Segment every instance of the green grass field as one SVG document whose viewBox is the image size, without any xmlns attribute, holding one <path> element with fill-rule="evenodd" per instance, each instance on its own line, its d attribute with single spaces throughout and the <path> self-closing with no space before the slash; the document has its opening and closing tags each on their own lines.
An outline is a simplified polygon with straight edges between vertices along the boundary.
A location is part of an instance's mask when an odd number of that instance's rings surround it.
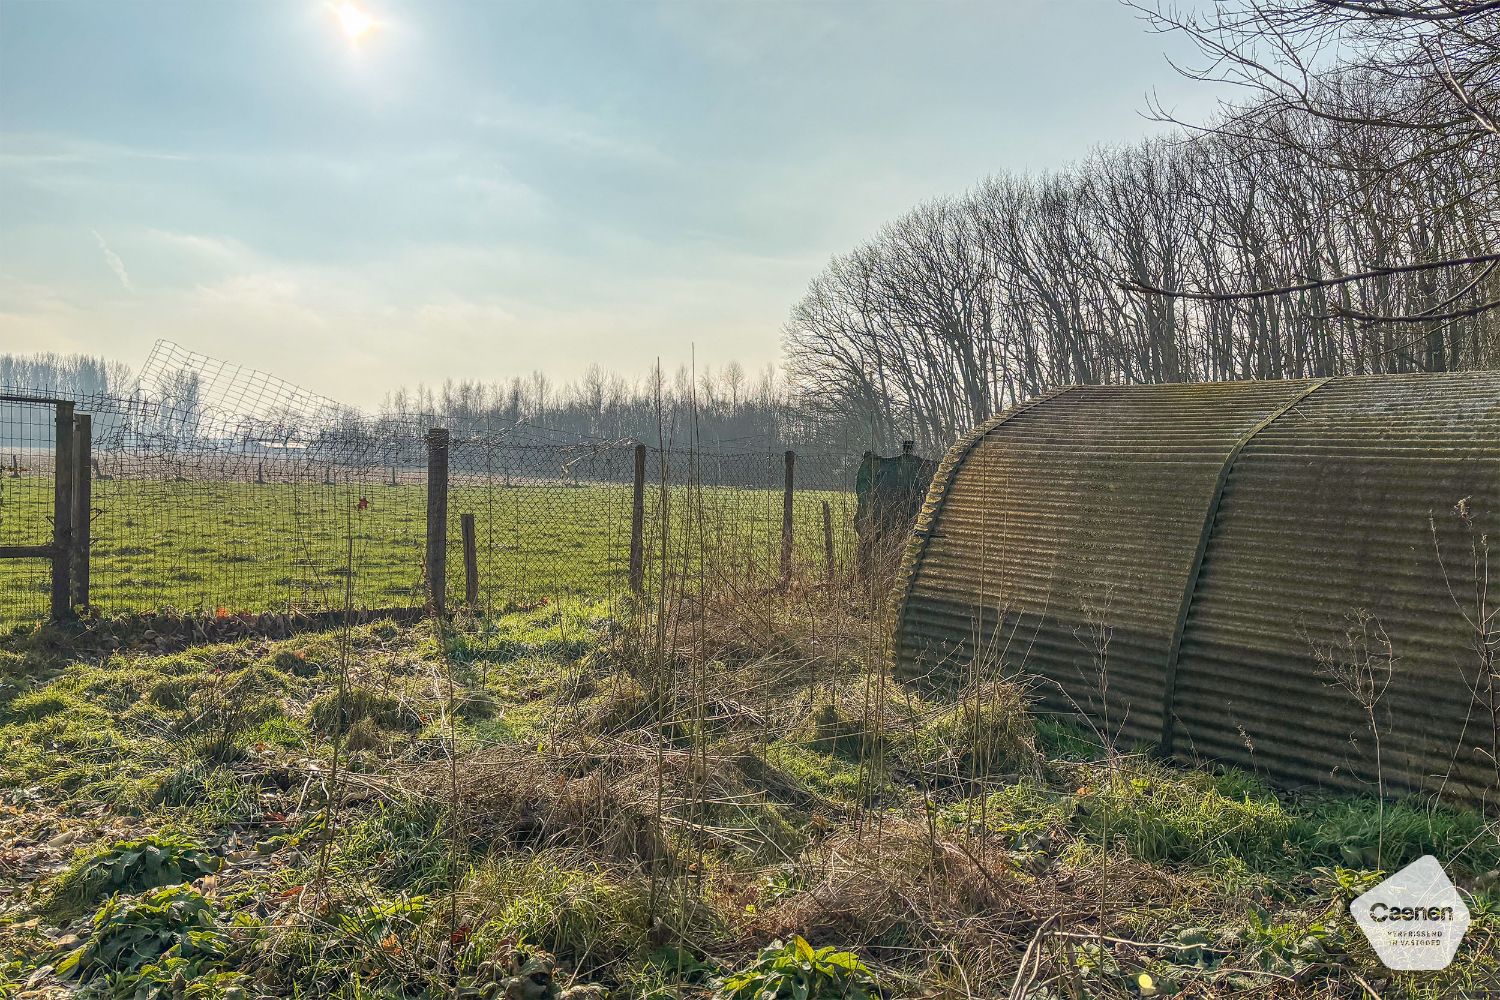
<svg viewBox="0 0 1500 1000">
<path fill-rule="evenodd" d="M 115 479 L 94 482 L 91 601 L 104 614 L 172 608 L 188 611 L 248 611 L 337 608 L 343 604 L 351 540 L 354 601 L 364 607 L 408 606 L 423 603 L 426 485 L 342 485 Z M 461 598 L 464 584 L 460 514 L 475 515 L 481 600 L 490 607 L 551 595 L 610 596 L 625 587 L 629 559 L 631 492 L 629 485 L 543 486 L 455 485 L 450 494 L 448 566 L 449 594 Z M 674 488 L 667 508 L 667 558 L 677 570 L 706 549 L 718 564 L 748 574 L 775 573 L 779 566 L 782 497 L 778 491 L 716 487 L 692 492 Z M 853 501 L 851 493 L 798 492 L 794 504 L 794 541 L 797 561 L 821 569 L 824 564 L 822 502 L 831 505 L 837 560 L 845 565 L 851 548 Z M 33 544 L 50 540 L 51 479 L 24 476 L 0 484 L 0 544 Z M 0 560 L 0 621 L 38 618 L 46 610 L 49 568 L 44 560 Z M 658 490 L 648 490 L 646 531 L 649 578 L 655 578 L 662 550 Z"/>
<path fill-rule="evenodd" d="M 1026 1000 L 1228 1000 L 1448 1000 L 1500 996 L 1500 844 L 1487 817 L 1422 800 L 1280 793 L 1237 769 L 1182 769 L 1106 746 L 1100 733 L 1055 717 L 1033 718 L 1022 690 L 1002 681 L 955 693 L 871 672 L 887 623 L 866 617 L 842 588 L 770 588 L 687 624 L 700 637 L 664 659 L 605 602 L 565 601 L 444 625 L 374 621 L 362 625 L 160 649 L 134 622 L 103 623 L 75 649 L 73 629 L 40 628 L 0 639 L 0 997 L 396 1000 L 735 1000 L 746 996 L 832 1000 L 999 998 L 1028 966 L 1068 991 L 1028 990 Z M 1459 887 L 1473 917 L 1452 965 L 1440 972 L 1394 972 L 1381 964 L 1349 913 L 1349 902 L 1392 872 L 1430 853 Z M 884 990 L 773 992 L 794 933 L 857 962 Z M 515 955 L 541 951 L 559 990 L 522 992 Z M 727 989 L 740 976 L 771 985 L 753 995 Z M 104 635 L 121 644 L 114 656 L 96 652 Z"/>
</svg>

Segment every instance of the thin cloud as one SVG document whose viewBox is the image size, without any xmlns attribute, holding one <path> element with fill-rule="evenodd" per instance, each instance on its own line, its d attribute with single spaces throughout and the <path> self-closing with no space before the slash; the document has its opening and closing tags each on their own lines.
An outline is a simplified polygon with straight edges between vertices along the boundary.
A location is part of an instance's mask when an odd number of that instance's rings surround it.
<svg viewBox="0 0 1500 1000">
<path fill-rule="evenodd" d="M 670 167 L 674 162 L 665 152 L 643 138 L 621 133 L 602 118 L 562 106 L 533 107 L 520 104 L 492 95 L 471 119 L 474 126 L 481 129 L 526 138 L 554 147 L 604 159 L 628 163 L 643 167 Z"/>
<path fill-rule="evenodd" d="M 133 291 L 133 287 L 130 277 L 122 259 L 109 246 L 104 238 L 97 230 L 93 230 L 92 234 L 96 240 L 108 266 L 118 279 L 123 287 L 128 291 Z"/>
</svg>

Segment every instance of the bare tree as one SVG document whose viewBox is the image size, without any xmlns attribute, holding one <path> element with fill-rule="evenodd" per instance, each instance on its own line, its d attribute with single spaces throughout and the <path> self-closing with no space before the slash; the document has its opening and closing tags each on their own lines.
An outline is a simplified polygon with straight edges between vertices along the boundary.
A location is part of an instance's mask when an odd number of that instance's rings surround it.
<svg viewBox="0 0 1500 1000">
<path fill-rule="evenodd" d="M 1178 68 L 1192 78 L 1232 84 L 1249 91 L 1251 100 L 1230 106 L 1209 124 L 1189 126 L 1226 137 L 1247 148 L 1272 146 L 1332 170 L 1349 172 L 1355 191 L 1399 180 L 1416 181 L 1457 168 L 1465 187 L 1459 197 L 1482 207 L 1467 214 L 1479 226 L 1461 242 L 1482 241 L 1483 253 L 1451 248 L 1440 218 L 1397 258 L 1355 260 L 1348 269 L 1298 275 L 1295 281 L 1188 293 L 1185 285 L 1145 282 L 1130 274 L 1121 275 L 1121 287 L 1162 297 L 1232 300 L 1287 295 L 1376 280 L 1409 271 L 1422 275 L 1423 300 L 1402 311 L 1352 309 L 1334 299 L 1329 314 L 1373 324 L 1413 324 L 1427 328 L 1420 345 L 1429 356 L 1428 369 L 1444 368 L 1448 323 L 1500 307 L 1489 281 L 1497 264 L 1494 207 L 1500 132 L 1500 4 L 1490 0 L 1219 0 L 1206 8 L 1137 7 L 1158 30 L 1180 33 L 1196 44 L 1203 62 Z M 1440 269 L 1457 271 L 1460 293 L 1443 298 L 1432 274 Z M 1350 149 L 1382 148 L 1380 163 L 1341 155 Z M 1299 120 L 1317 123 L 1314 129 L 1294 127 Z M 1160 117 L 1176 120 L 1158 105 Z"/>
</svg>

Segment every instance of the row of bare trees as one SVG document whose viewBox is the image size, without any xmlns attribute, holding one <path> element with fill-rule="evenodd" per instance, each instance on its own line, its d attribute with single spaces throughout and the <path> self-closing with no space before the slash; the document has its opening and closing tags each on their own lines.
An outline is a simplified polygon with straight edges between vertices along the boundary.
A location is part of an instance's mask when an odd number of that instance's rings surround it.
<svg viewBox="0 0 1500 1000">
<path fill-rule="evenodd" d="M 425 425 L 443 425 L 458 435 L 512 433 L 566 440 L 589 439 L 655 441 L 663 433 L 679 446 L 690 440 L 710 450 L 761 450 L 796 443 L 801 433 L 789 408 L 784 383 L 773 366 L 752 375 L 735 361 L 718 368 L 681 366 L 672 374 L 658 367 L 635 381 L 592 364 L 576 382 L 560 383 L 540 371 L 499 383 L 449 380 L 437 386 L 418 385 L 388 393 L 379 413 L 381 418 Z"/>
<path fill-rule="evenodd" d="M 1489 367 L 1500 361 L 1500 275 L 1495 274 L 1497 147 L 1481 119 L 1463 118 L 1454 93 L 1409 51 L 1401 50 L 1403 73 L 1373 60 L 1284 85 L 1273 80 L 1253 104 L 1226 109 L 1212 124 L 1123 148 L 1100 150 L 1072 168 L 1043 176 L 994 175 L 963 196 L 924 203 L 883 228 L 872 240 L 831 262 L 794 309 L 786 331 L 789 374 L 804 407 L 828 430 L 846 438 L 859 431 L 881 447 L 907 436 L 938 450 L 975 422 L 1053 385 L 1297 377 Z M 1256 38 L 1283 53 L 1301 51 L 1273 30 L 1332 31 L 1326 24 L 1273 20 L 1294 8 L 1326 14 L 1327 3 L 1221 3 L 1220 22 L 1188 24 L 1217 56 L 1253 51 L 1243 40 L 1230 47 L 1229 27 L 1247 34 L 1257 13 L 1272 19 Z M 1472 97 L 1478 72 L 1471 64 L 1464 79 Z M 1245 80 L 1259 63 L 1237 64 Z"/>
</svg>

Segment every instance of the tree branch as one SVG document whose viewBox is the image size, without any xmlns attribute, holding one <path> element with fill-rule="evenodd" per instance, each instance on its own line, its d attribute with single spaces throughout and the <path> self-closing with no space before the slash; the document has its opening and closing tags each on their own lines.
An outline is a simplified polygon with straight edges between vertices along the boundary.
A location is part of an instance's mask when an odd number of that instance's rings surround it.
<svg viewBox="0 0 1500 1000">
<path fill-rule="evenodd" d="M 1384 267 L 1328 279 L 1315 279 L 1299 284 L 1240 292 L 1216 293 L 1161 288 L 1130 279 L 1117 278 L 1115 284 L 1124 291 L 1159 295 L 1167 297 L 1200 301 L 1239 301 L 1273 297 L 1335 286 L 1376 278 L 1478 264 L 1492 264 L 1500 261 L 1500 252 L 1414 264 Z"/>
<path fill-rule="evenodd" d="M 1372 323 L 1418 323 L 1459 319 L 1478 315 L 1500 306 L 1500 299 L 1496 299 L 1463 309 L 1442 313 L 1432 313 L 1426 312 L 1411 314 L 1383 315 L 1367 313 L 1342 307 L 1336 307 L 1329 313 L 1331 317 L 1343 318 Z"/>
<path fill-rule="evenodd" d="M 1320 5 L 1326 8 L 1362 14 L 1381 20 L 1408 20 L 1434 22 L 1469 19 L 1500 10 L 1500 0 L 1482 0 L 1460 5 L 1442 5 L 1446 9 L 1399 8 L 1386 3 L 1361 2 L 1357 0 L 1314 0 Z"/>
</svg>

